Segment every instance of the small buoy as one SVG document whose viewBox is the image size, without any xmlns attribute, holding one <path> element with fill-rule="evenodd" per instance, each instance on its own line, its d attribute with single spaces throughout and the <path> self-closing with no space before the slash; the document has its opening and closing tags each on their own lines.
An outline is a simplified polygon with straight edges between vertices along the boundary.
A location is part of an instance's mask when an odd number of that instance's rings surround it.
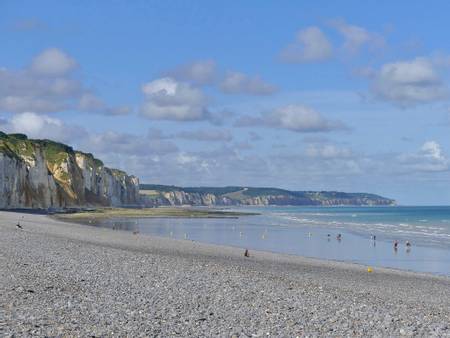
<svg viewBox="0 0 450 338">
<path fill-rule="evenodd" d="M 368 266 L 367 271 L 369 273 L 373 272 L 373 270 L 370 266 L 369 268 Z"/>
</svg>

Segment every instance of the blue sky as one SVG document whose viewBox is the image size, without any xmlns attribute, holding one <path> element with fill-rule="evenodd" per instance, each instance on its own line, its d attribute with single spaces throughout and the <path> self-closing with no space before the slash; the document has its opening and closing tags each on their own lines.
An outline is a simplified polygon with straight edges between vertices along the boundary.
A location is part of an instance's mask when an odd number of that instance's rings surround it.
<svg viewBox="0 0 450 338">
<path fill-rule="evenodd" d="M 107 164 L 138 175 L 142 182 L 195 186 L 202 185 L 238 185 L 271 186 L 302 190 L 333 190 L 373 192 L 395 198 L 402 204 L 450 204 L 450 95 L 449 87 L 450 45 L 447 38 L 449 3 L 445 1 L 364 1 L 249 1 L 243 2 L 175 1 L 21 1 L 0 1 L 0 129 L 10 132 L 25 132 L 32 137 L 56 139 L 93 153 Z"/>
</svg>

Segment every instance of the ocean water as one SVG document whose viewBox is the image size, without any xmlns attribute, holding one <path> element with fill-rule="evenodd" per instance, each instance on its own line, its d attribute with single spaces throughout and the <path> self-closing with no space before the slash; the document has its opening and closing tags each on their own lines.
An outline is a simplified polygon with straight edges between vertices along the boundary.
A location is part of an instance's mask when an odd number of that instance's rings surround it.
<svg viewBox="0 0 450 338">
<path fill-rule="evenodd" d="M 380 266 L 446 275 L 450 275 L 450 207 L 399 207 L 267 207 L 239 208 L 238 211 L 256 211 L 261 215 L 240 217 L 236 219 L 180 219 L 172 218 L 110 219 L 102 221 L 97 225 L 133 231 L 137 230 L 141 233 L 232 246 L 243 249 L 261 250 L 334 260 L 351 262 L 374 266 Z M 400 242 L 396 251 L 394 248 L 394 240 Z M 406 246 L 407 241 L 411 242 L 411 247 Z"/>
</svg>

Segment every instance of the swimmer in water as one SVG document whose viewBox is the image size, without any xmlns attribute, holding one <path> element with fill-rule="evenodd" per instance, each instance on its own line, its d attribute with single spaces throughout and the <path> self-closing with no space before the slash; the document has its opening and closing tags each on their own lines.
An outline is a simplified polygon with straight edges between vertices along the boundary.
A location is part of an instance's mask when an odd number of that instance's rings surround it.
<svg viewBox="0 0 450 338">
<path fill-rule="evenodd" d="M 395 240 L 394 243 L 394 250 L 397 251 L 398 249 L 398 244 L 399 244 L 397 240 Z"/>
<path fill-rule="evenodd" d="M 338 241 L 341 241 L 342 237 L 343 236 L 339 233 L 336 238 L 337 238 Z"/>
<path fill-rule="evenodd" d="M 409 253 L 410 253 L 411 249 L 411 245 L 412 246 L 410 242 L 408 241 L 406 241 L 406 252 Z"/>
</svg>

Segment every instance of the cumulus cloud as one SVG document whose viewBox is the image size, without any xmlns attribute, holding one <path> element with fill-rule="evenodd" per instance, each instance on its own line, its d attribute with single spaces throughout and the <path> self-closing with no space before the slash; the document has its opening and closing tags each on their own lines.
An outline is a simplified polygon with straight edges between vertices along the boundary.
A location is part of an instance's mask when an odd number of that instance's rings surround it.
<svg viewBox="0 0 450 338">
<path fill-rule="evenodd" d="M 42 139 L 49 139 L 64 142 L 70 142 L 79 138 L 86 137 L 87 133 L 82 127 L 76 126 L 70 126 L 59 119 L 45 115 L 33 113 L 34 112 L 25 112 L 14 115 L 8 120 L 3 120 L 0 126 L 6 133 L 22 133 L 31 138 Z"/>
<path fill-rule="evenodd" d="M 326 153 L 325 156 L 321 152 L 312 154 L 308 153 L 308 149 L 295 153 L 289 153 L 280 148 L 277 154 L 271 156 L 272 162 L 280 174 L 281 172 L 285 179 L 290 179 L 295 185 L 295 178 L 299 179 L 303 179 L 309 182 L 321 185 L 329 179 L 332 180 L 322 188 L 328 190 L 336 188 L 330 188 L 340 179 L 345 177 L 345 181 L 351 180 L 360 175 L 365 173 L 365 165 L 362 157 L 344 155 L 337 153 L 330 154 Z M 285 150 L 289 150 L 293 147 L 286 147 Z"/>
<path fill-rule="evenodd" d="M 69 77 L 54 77 L 38 76 L 28 70 L 12 71 L 5 69 L 0 69 L 0 110 L 11 112 L 22 112 L 26 111 L 43 112 L 52 112 L 66 109 L 70 105 L 70 101 L 79 96 L 82 90 L 79 82 Z"/>
<path fill-rule="evenodd" d="M 372 50 L 375 50 L 384 47 L 386 43 L 384 37 L 378 33 L 370 32 L 366 29 L 362 27 L 354 25 L 350 25 L 343 20 L 335 20 L 330 23 L 344 38 L 344 43 L 343 47 L 347 52 L 352 53 L 356 53 L 365 46 Z"/>
<path fill-rule="evenodd" d="M 171 71 L 166 72 L 166 75 L 175 79 L 181 81 L 191 82 L 198 85 L 211 84 L 215 81 L 217 76 L 216 71 L 216 63 L 212 60 L 201 60 L 178 66 Z"/>
<path fill-rule="evenodd" d="M 240 94 L 263 95 L 269 95 L 274 93 L 277 89 L 276 87 L 262 80 L 260 77 L 256 76 L 252 77 L 242 73 L 229 71 L 222 80 L 220 84 L 220 89 L 224 92 L 230 94 Z"/>
<path fill-rule="evenodd" d="M 109 107 L 98 98 L 79 81 L 74 74 L 77 64 L 75 60 L 62 51 L 55 48 L 45 50 L 34 58 L 30 66 L 20 70 L 13 70 L 0 68 L 0 111 L 15 113 L 30 111 L 37 113 L 49 113 L 72 109 L 80 110 L 89 112 L 114 115 L 119 113 L 124 114 L 128 108 L 124 107 Z"/>
<path fill-rule="evenodd" d="M 388 101 L 401 106 L 408 106 L 431 102 L 447 98 L 449 93 L 447 88 L 439 75 L 438 71 L 432 61 L 426 58 L 418 58 L 408 61 L 402 61 L 384 64 L 378 72 L 373 76 L 371 89 L 377 98 Z"/>
<path fill-rule="evenodd" d="M 163 139 L 156 138 L 154 134 L 145 135 L 137 135 L 112 131 L 98 134 L 91 134 L 83 143 L 84 149 L 87 149 L 91 152 L 104 155 L 117 154 L 135 156 L 158 155 L 176 152 L 178 148 L 174 143 Z"/>
<path fill-rule="evenodd" d="M 33 60 L 31 66 L 31 71 L 35 73 L 40 75 L 51 76 L 58 76 L 65 75 L 73 70 L 77 67 L 76 61 L 64 52 L 56 48 L 50 48 L 45 50 L 36 56 Z"/>
<path fill-rule="evenodd" d="M 267 124 L 277 127 L 287 129 L 298 132 L 324 132 L 346 128 L 341 122 L 328 120 L 315 110 L 306 106 L 300 105 L 288 105 L 277 109 L 270 113 L 267 120 Z"/>
<path fill-rule="evenodd" d="M 260 117 L 244 116 L 236 121 L 235 126 L 240 127 L 261 126 L 285 129 L 297 132 L 328 132 L 338 130 L 349 129 L 342 122 L 330 120 L 324 117 L 322 114 L 311 108 L 303 105 L 288 105 L 277 108 L 266 114 L 262 114 Z"/>
<path fill-rule="evenodd" d="M 443 152 L 441 148 L 440 144 L 435 141 L 426 141 L 416 153 L 408 154 L 402 154 L 398 156 L 398 161 L 403 170 L 409 171 L 430 172 L 435 172 L 450 171 L 450 160 Z"/>
<path fill-rule="evenodd" d="M 202 91 L 188 83 L 176 81 L 175 79 L 167 77 L 158 79 L 143 85 L 142 90 L 145 96 L 145 101 L 141 107 L 141 111 L 142 115 L 148 118 L 158 120 L 198 121 L 208 119 L 210 114 L 206 106 L 208 100 Z"/>
<path fill-rule="evenodd" d="M 333 48 L 331 43 L 322 31 L 318 27 L 312 26 L 298 32 L 295 40 L 282 51 L 280 55 L 282 61 L 290 63 L 302 63 L 322 61 L 332 58 Z"/>
<path fill-rule="evenodd" d="M 90 92 L 85 92 L 80 96 L 78 104 L 78 109 L 88 112 L 92 112 L 101 114 L 114 116 L 125 115 L 129 114 L 131 111 L 130 107 L 126 106 L 122 106 L 112 107 L 107 105 L 104 101 L 94 94 Z"/>
</svg>

